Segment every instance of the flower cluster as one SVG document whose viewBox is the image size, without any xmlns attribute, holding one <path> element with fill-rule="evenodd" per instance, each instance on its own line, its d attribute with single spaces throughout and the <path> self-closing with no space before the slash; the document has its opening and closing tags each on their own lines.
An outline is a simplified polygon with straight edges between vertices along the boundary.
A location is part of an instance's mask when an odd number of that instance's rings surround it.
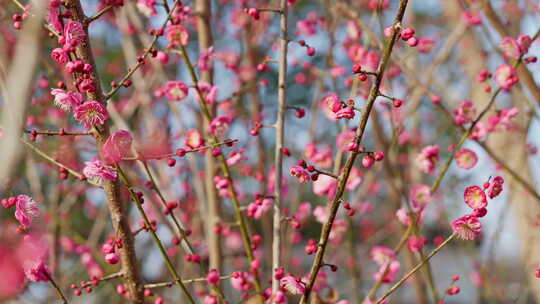
<svg viewBox="0 0 540 304">
<path fill-rule="evenodd" d="M 490 182 L 486 182 L 483 186 L 483 188 L 475 185 L 467 187 L 464 192 L 464 201 L 473 211 L 473 213 L 464 216 L 456 220 L 452 221 L 451 226 L 454 233 L 460 238 L 466 240 L 474 240 L 480 235 L 482 226 L 478 218 L 484 217 L 487 213 L 487 208 L 488 203 L 487 196 L 491 199 L 495 198 L 502 192 L 504 180 L 501 176 L 497 176 Z"/>
</svg>

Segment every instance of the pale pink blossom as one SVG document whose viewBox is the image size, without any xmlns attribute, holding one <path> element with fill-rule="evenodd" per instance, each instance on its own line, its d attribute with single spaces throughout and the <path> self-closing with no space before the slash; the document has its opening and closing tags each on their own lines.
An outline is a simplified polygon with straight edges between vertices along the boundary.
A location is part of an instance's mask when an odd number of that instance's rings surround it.
<svg viewBox="0 0 540 304">
<path fill-rule="evenodd" d="M 302 167 L 297 165 L 293 165 L 290 169 L 290 174 L 295 177 L 301 183 L 305 183 L 309 181 L 310 180 L 310 176 L 308 171 Z"/>
<path fill-rule="evenodd" d="M 518 115 L 518 110 L 515 106 L 511 108 L 501 109 L 501 110 L 487 118 L 487 125 L 488 123 L 487 129 L 489 132 L 500 131 L 504 131 L 512 129 L 513 125 L 511 121 L 514 117 Z"/>
<path fill-rule="evenodd" d="M 201 135 L 199 131 L 196 129 L 191 129 L 187 131 L 187 132 L 185 140 L 185 145 L 191 149 L 195 149 L 204 146 L 204 140 Z"/>
<path fill-rule="evenodd" d="M 204 101 L 208 104 L 214 104 L 216 101 L 217 97 L 217 93 L 218 87 L 205 82 L 198 82 L 198 87 L 201 92 L 203 96 Z M 196 96 L 197 101 L 201 103 L 201 101 L 198 94 Z"/>
<path fill-rule="evenodd" d="M 203 300 L 203 304 L 218 304 L 219 302 L 216 296 L 212 295 L 206 295 Z"/>
<path fill-rule="evenodd" d="M 228 166 L 232 166 L 242 161 L 247 159 L 245 155 L 245 148 L 244 150 L 243 148 L 236 151 L 231 152 L 227 158 L 227 160 L 226 161 Z"/>
<path fill-rule="evenodd" d="M 197 66 L 198 67 L 200 71 L 209 71 L 211 67 L 213 55 L 214 55 L 213 50 L 213 46 L 212 46 L 202 52 L 199 58 Z"/>
<path fill-rule="evenodd" d="M 251 278 L 251 275 L 246 272 L 240 272 L 238 271 L 233 273 L 231 277 L 230 282 L 233 288 L 240 291 L 247 291 L 252 288 L 252 283 L 250 282 Z"/>
<path fill-rule="evenodd" d="M 184 82 L 180 81 L 169 81 L 165 84 L 164 89 L 165 93 L 167 97 L 170 101 L 181 101 L 187 97 L 188 95 L 188 87 Z"/>
<path fill-rule="evenodd" d="M 314 143 L 308 143 L 304 149 L 304 155 L 309 161 L 315 165 L 320 168 L 328 168 L 332 165 L 333 161 L 332 156 L 333 152 L 330 146 L 325 146 L 321 149 L 317 148 Z"/>
<path fill-rule="evenodd" d="M 393 260 L 387 265 L 389 266 L 384 265 L 380 266 L 378 271 L 374 276 L 375 280 L 380 280 L 384 283 L 388 283 L 393 282 L 396 278 L 400 270 L 400 265 L 399 261 L 395 260 Z"/>
<path fill-rule="evenodd" d="M 349 145 L 354 139 L 356 134 L 354 130 L 348 130 L 344 131 L 339 134 L 338 135 L 336 139 L 336 145 L 338 149 L 342 152 L 347 152 L 349 147 Z"/>
<path fill-rule="evenodd" d="M 83 103 L 83 97 L 81 93 L 75 92 L 67 91 L 60 89 L 51 89 L 51 95 L 53 95 L 55 104 L 63 110 L 68 111 L 73 108 L 77 107 Z"/>
<path fill-rule="evenodd" d="M 350 173 L 349 172 L 349 177 L 346 184 L 346 190 L 351 191 L 355 190 L 362 182 L 363 180 L 362 176 L 362 172 L 356 167 L 352 167 Z"/>
<path fill-rule="evenodd" d="M 85 127 L 89 129 L 96 125 L 103 125 L 108 117 L 108 113 L 104 106 L 100 103 L 96 101 L 88 101 L 76 107 L 75 110 L 74 116 L 76 120 L 82 123 Z"/>
<path fill-rule="evenodd" d="M 325 223 L 328 217 L 328 209 L 324 206 L 318 206 L 314 208 L 313 213 L 314 216 L 319 223 Z"/>
<path fill-rule="evenodd" d="M 158 4 L 156 0 L 138 0 L 136 4 L 137 9 L 144 15 L 147 17 L 154 16 L 157 14 L 157 10 L 154 5 Z"/>
<path fill-rule="evenodd" d="M 480 235 L 481 231 L 482 225 L 479 220 L 475 216 L 471 215 L 466 215 L 462 217 L 451 222 L 451 226 L 453 231 L 457 236 L 459 238 L 465 240 L 474 240 Z"/>
<path fill-rule="evenodd" d="M 371 259 L 376 262 L 379 266 L 383 266 L 396 259 L 396 255 L 395 251 L 388 247 L 384 246 L 375 246 L 371 249 L 370 253 Z"/>
<path fill-rule="evenodd" d="M 420 154 L 415 159 L 417 164 L 424 173 L 428 174 L 432 174 L 435 172 L 436 166 L 439 160 L 439 147 L 436 145 L 431 145 L 423 148 Z"/>
<path fill-rule="evenodd" d="M 128 157 L 131 153 L 131 147 L 133 139 L 131 133 L 125 130 L 120 130 L 115 132 L 108 137 L 106 141 L 103 145 L 101 150 L 102 156 L 105 162 L 109 164 L 115 164 L 120 161 L 124 158 Z"/>
<path fill-rule="evenodd" d="M 507 64 L 502 64 L 497 67 L 494 74 L 494 78 L 496 82 L 502 89 L 507 91 L 511 89 L 511 87 L 519 81 L 516 71 L 513 67 Z"/>
<path fill-rule="evenodd" d="M 285 275 L 280 281 L 280 286 L 288 291 L 289 293 L 294 294 L 304 294 L 305 290 L 305 288 L 304 284 L 291 275 Z"/>
<path fill-rule="evenodd" d="M 273 203 L 272 199 L 266 198 L 262 199 L 259 199 L 249 204 L 247 210 L 247 216 L 252 217 L 256 219 L 260 219 L 266 212 L 270 210 L 273 204 L 271 203 Z"/>
<path fill-rule="evenodd" d="M 307 202 L 301 202 L 295 214 L 296 219 L 301 222 L 304 222 L 308 217 L 311 213 L 311 203 Z"/>
<path fill-rule="evenodd" d="M 481 121 L 479 121 L 475 126 L 470 136 L 471 139 L 475 140 L 479 140 L 484 139 L 488 132 L 488 130 L 485 124 Z"/>
<path fill-rule="evenodd" d="M 220 116 L 213 119 L 210 124 L 210 132 L 214 135 L 218 137 L 220 137 L 224 135 L 228 129 L 231 123 L 231 119 L 229 117 L 225 116 Z"/>
<path fill-rule="evenodd" d="M 18 195 L 15 204 L 16 209 L 15 213 L 15 217 L 19 222 L 25 228 L 29 227 L 34 217 L 38 217 L 40 212 L 39 208 L 36 202 L 30 197 L 26 195 Z"/>
<path fill-rule="evenodd" d="M 500 46 L 501 50 L 505 56 L 511 58 L 516 59 L 520 57 L 522 53 L 519 45 L 517 41 L 514 39 L 510 37 L 505 37 L 501 42 L 499 46 Z"/>
<path fill-rule="evenodd" d="M 184 27 L 180 25 L 177 25 L 169 24 L 166 29 L 166 36 L 169 41 L 168 47 L 170 48 L 175 47 L 185 46 L 188 44 L 189 34 L 188 30 Z"/>
<path fill-rule="evenodd" d="M 93 159 L 93 160 L 85 162 L 85 166 L 83 169 L 83 174 L 86 178 L 90 179 L 105 180 L 117 180 L 117 172 L 111 167 L 107 165 L 101 161 L 97 159 Z"/>
<path fill-rule="evenodd" d="M 473 168 L 476 164 L 478 160 L 478 158 L 475 152 L 469 149 L 464 148 L 459 151 L 455 154 L 455 158 L 458 166 L 461 168 L 465 169 L 469 169 Z"/>
<path fill-rule="evenodd" d="M 327 199 L 333 199 L 335 195 L 337 188 L 337 184 L 336 179 L 330 176 L 326 175 L 319 175 L 318 179 L 317 180 L 313 182 L 313 192 L 317 195 L 321 195 L 319 196 L 325 195 L 329 198 Z"/>
<path fill-rule="evenodd" d="M 337 118 L 335 113 L 337 113 L 341 108 L 341 102 L 337 96 L 338 95 L 332 94 L 330 94 L 326 96 L 321 100 L 321 107 L 323 111 L 323 112 L 327 117 L 328 119 L 332 120 L 336 120 Z"/>
<path fill-rule="evenodd" d="M 466 100 L 461 103 L 457 109 L 453 110 L 453 114 L 455 115 L 454 122 L 458 125 L 460 126 L 473 121 L 476 117 L 476 110 L 475 106 L 473 102 L 469 100 Z"/>
<path fill-rule="evenodd" d="M 424 184 L 416 184 L 410 187 L 410 194 L 411 204 L 414 210 L 417 211 L 423 210 L 432 200 L 431 190 L 429 186 Z"/>
</svg>

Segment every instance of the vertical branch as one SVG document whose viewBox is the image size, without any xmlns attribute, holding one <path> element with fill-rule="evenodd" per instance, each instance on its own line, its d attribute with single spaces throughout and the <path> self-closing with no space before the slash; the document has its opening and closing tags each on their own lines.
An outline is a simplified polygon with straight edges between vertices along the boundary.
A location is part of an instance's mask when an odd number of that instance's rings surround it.
<svg viewBox="0 0 540 304">
<path fill-rule="evenodd" d="M 22 155 L 21 150 L 21 144 L 19 139 L 24 123 L 24 117 L 26 108 L 29 104 L 28 91 L 31 86 L 39 56 L 39 44 L 41 36 L 42 20 L 46 5 L 43 1 L 32 1 L 33 11 L 34 16 L 25 22 L 25 25 L 21 32 L 16 45 L 13 58 L 9 58 L 11 63 L 9 70 L 3 66 L 0 67 L 2 74 L 7 70 L 7 78 L 3 84 L 3 77 L 0 77 L 0 90 L 2 95 L 3 103 L 1 118 L 2 134 L 3 132 L 2 143 L 4 147 L 12 147 L 9 149 L 1 149 L 0 154 L 0 180 L 4 181 L 6 177 L 10 177 L 16 163 Z M 6 62 L 0 62 L 1 65 Z"/>
<path fill-rule="evenodd" d="M 355 151 L 350 154 L 338 179 L 338 187 L 334 198 L 329 206 L 329 215 L 327 220 L 324 224 L 321 233 L 318 244 L 318 248 L 315 259 L 311 268 L 305 292 L 300 301 L 301 304 L 306 304 L 307 302 L 318 273 L 324 262 L 324 256 L 331 230 L 344 193 L 346 184 L 352 167 L 359 153 Z M 376 77 L 369 94 L 366 106 L 362 114 L 356 133 L 355 142 L 360 146 L 370 114 L 376 99 L 379 95 L 379 90 L 394 44 L 397 39 L 402 20 L 409 0 L 400 0 L 398 12 L 393 23 L 393 29 L 392 34 L 384 49 L 382 58 L 376 72 Z"/>
<path fill-rule="evenodd" d="M 116 181 L 104 181 L 104 188 L 113 226 L 116 232 L 117 237 L 122 240 L 123 244 L 122 248 L 119 248 L 122 264 L 123 278 L 131 299 L 135 303 L 144 303 L 143 287 L 141 283 L 136 256 L 134 242 L 129 223 L 128 216 L 128 211 L 125 205 L 120 201 L 119 190 L 119 183 Z M 88 93 L 88 97 L 101 103 L 105 103 L 105 99 L 101 89 L 100 80 L 95 64 L 88 35 L 88 27 L 85 21 L 86 18 L 79 0 L 66 0 L 65 4 L 70 10 L 73 16 L 73 20 L 81 22 L 85 27 L 86 37 L 76 49 L 77 56 L 93 67 L 92 76 L 94 80 L 95 92 Z M 100 150 L 109 135 L 109 126 L 106 124 L 103 126 L 96 127 L 97 132 L 93 133 Z"/>
<path fill-rule="evenodd" d="M 204 181 L 206 196 L 208 219 L 205 223 L 206 234 L 208 238 L 209 266 L 210 269 L 221 269 L 222 264 L 221 253 L 221 236 L 213 230 L 220 221 L 220 211 L 218 197 L 213 179 L 215 175 L 216 167 L 214 159 L 208 151 L 205 155 L 205 181 Z M 197 27 L 199 46 L 199 52 L 205 51 L 213 45 L 213 38 L 211 24 L 211 1 L 207 0 L 197 0 L 195 9 L 197 13 Z M 201 71 L 201 80 L 213 85 L 213 69 L 211 65 L 207 71 Z M 209 128 L 209 120 L 204 116 L 204 131 L 207 132 Z"/>
<path fill-rule="evenodd" d="M 287 28 L 287 0 L 280 0 L 281 9 L 280 18 L 280 47 L 279 64 L 278 87 L 278 108 L 277 117 L 275 125 L 276 135 L 275 160 L 275 197 L 273 207 L 273 221 L 272 266 L 272 294 L 275 295 L 279 289 L 279 282 L 275 276 L 276 270 L 280 267 L 281 253 L 281 222 L 282 184 L 283 155 L 282 151 L 284 143 L 284 122 L 286 107 L 286 88 L 287 58 L 288 37 Z"/>
</svg>

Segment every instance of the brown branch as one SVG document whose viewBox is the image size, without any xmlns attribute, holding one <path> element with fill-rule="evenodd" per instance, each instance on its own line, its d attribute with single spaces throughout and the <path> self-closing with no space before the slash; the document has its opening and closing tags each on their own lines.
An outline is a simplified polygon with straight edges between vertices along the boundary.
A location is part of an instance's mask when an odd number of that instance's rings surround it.
<svg viewBox="0 0 540 304">
<path fill-rule="evenodd" d="M 306 286 L 306 290 L 300 301 L 303 304 L 307 303 L 310 293 L 319 271 L 323 263 L 324 254 L 327 246 L 331 229 L 339 208 L 340 204 L 351 169 L 359 153 L 353 151 L 348 158 L 342 172 L 339 177 L 338 189 L 333 200 L 330 204 L 329 216 L 322 229 L 321 235 L 319 240 L 317 253 L 313 264 L 311 268 L 309 278 Z M 377 75 L 371 88 L 367 102 L 366 108 L 361 118 L 356 134 L 356 143 L 360 145 L 372 109 L 378 94 L 382 79 L 400 29 L 402 20 L 409 0 L 401 0 L 397 14 L 393 23 L 393 30 L 392 35 L 387 43 L 380 63 L 376 71 Z"/>
<path fill-rule="evenodd" d="M 129 213 L 126 207 L 120 199 L 119 190 L 119 183 L 116 181 L 104 181 L 104 188 L 113 226 L 116 232 L 117 237 L 123 241 L 123 246 L 119 250 L 121 258 L 121 269 L 124 274 L 123 278 L 131 299 L 134 303 L 141 304 L 145 302 L 144 298 L 143 287 L 141 282 L 135 250 L 134 242 L 129 223 Z M 105 105 L 106 99 L 102 92 L 100 82 L 92 52 L 88 34 L 88 27 L 86 23 L 85 30 L 86 36 L 80 44 L 76 48 L 76 53 L 78 57 L 93 67 L 91 75 L 94 80 L 95 92 L 88 93 L 88 97 Z M 86 18 L 79 0 L 66 0 L 65 4 L 70 10 L 75 20 L 85 24 Z M 109 127 L 107 124 L 95 128 L 97 132 L 94 135 L 100 151 L 109 134 Z"/>
</svg>

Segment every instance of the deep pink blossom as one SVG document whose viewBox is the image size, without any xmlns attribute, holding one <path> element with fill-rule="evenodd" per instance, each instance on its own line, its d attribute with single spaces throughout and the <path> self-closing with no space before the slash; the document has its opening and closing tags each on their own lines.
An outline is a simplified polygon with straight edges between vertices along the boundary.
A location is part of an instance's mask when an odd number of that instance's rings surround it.
<svg viewBox="0 0 540 304">
<path fill-rule="evenodd" d="M 421 37 L 418 39 L 418 43 L 417 48 L 420 53 L 430 53 L 434 47 L 435 41 L 434 39 L 427 37 Z"/>
<path fill-rule="evenodd" d="M 93 160 L 85 162 L 85 166 L 83 169 L 83 175 L 89 179 L 108 180 L 117 180 L 117 174 L 116 170 L 97 159 L 93 159 Z"/>
<path fill-rule="evenodd" d="M 60 64 L 66 63 L 69 61 L 69 57 L 67 53 L 61 48 L 55 48 L 51 53 L 51 58 L 55 61 Z"/>
<path fill-rule="evenodd" d="M 34 217 L 39 216 L 39 208 L 36 202 L 30 197 L 26 195 L 18 195 L 15 206 L 16 208 L 15 217 L 19 222 L 25 228 L 29 227 Z"/>
<path fill-rule="evenodd" d="M 532 43 L 533 42 L 531 37 L 529 35 L 521 34 L 520 34 L 517 39 L 517 42 L 520 48 L 521 54 L 527 54 Z"/>
<path fill-rule="evenodd" d="M 336 118 L 339 119 L 352 119 L 355 117 L 355 113 L 352 107 L 347 106 L 342 108 L 336 113 Z"/>
<path fill-rule="evenodd" d="M 24 272 L 26 276 L 30 281 L 36 282 L 45 281 L 43 282 L 49 281 L 48 270 L 48 269 L 43 260 L 31 260 L 23 262 L 23 264 Z"/>
<path fill-rule="evenodd" d="M 206 277 L 208 283 L 214 285 L 219 283 L 220 279 L 220 274 L 218 270 L 214 269 L 213 269 L 209 271 Z"/>
<path fill-rule="evenodd" d="M 74 116 L 76 120 L 82 123 L 85 127 L 89 129 L 96 125 L 103 125 L 108 117 L 108 113 L 105 107 L 100 103 L 96 101 L 88 101 L 76 107 L 75 110 Z"/>
<path fill-rule="evenodd" d="M 115 164 L 120 161 L 124 158 L 128 157 L 131 153 L 131 147 L 133 139 L 131 133 L 125 130 L 120 130 L 115 132 L 108 137 L 106 141 L 103 145 L 101 150 L 102 156 L 105 162 L 109 164 Z"/>
<path fill-rule="evenodd" d="M 86 34 L 83 26 L 80 22 L 71 20 L 65 25 L 64 30 L 65 45 L 68 45 L 73 47 L 78 45 L 80 43 L 86 38 Z"/>
<path fill-rule="evenodd" d="M 482 225 L 479 220 L 475 216 L 471 215 L 466 215 L 462 217 L 451 222 L 451 226 L 453 231 L 457 236 L 459 238 L 465 240 L 474 240 L 480 235 L 481 231 Z"/>
<path fill-rule="evenodd" d="M 417 253 L 421 251 L 424 246 L 427 242 L 427 240 L 425 237 L 419 236 L 412 236 L 408 238 L 407 244 L 410 251 L 411 249 L 411 252 Z"/>
<path fill-rule="evenodd" d="M 484 191 L 481 187 L 474 185 L 476 186 L 470 186 L 465 189 L 464 194 L 464 200 L 467 205 L 471 208 L 474 209 L 478 209 L 485 208 L 487 205 L 487 200 L 486 195 Z"/>
<path fill-rule="evenodd" d="M 501 193 L 503 189 L 504 179 L 500 176 L 496 176 L 490 184 L 490 185 L 487 190 L 487 195 L 488 195 L 490 199 L 492 199 L 496 197 Z"/>
<path fill-rule="evenodd" d="M 51 25 L 57 32 L 62 33 L 63 31 L 62 24 L 60 20 L 59 7 L 59 0 L 58 2 L 54 1 L 49 1 L 48 9 L 48 13 L 47 20 L 50 26 Z"/>
</svg>

